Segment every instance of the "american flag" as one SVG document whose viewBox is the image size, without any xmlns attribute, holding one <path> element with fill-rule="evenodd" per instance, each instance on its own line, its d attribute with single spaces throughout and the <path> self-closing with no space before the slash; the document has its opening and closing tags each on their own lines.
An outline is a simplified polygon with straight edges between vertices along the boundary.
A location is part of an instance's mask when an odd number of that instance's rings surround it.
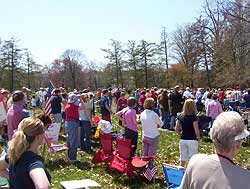
<svg viewBox="0 0 250 189">
<path fill-rule="evenodd" d="M 46 115 L 50 115 L 51 111 L 51 103 L 50 98 L 52 94 L 51 94 L 54 88 L 54 87 L 51 81 L 49 81 L 49 88 L 47 94 L 46 102 L 45 107 L 45 113 Z"/>
<path fill-rule="evenodd" d="M 144 177 L 150 181 L 152 180 L 157 171 L 157 169 L 154 165 L 151 169 L 149 166 L 147 166 L 145 171 L 143 175 L 144 175 Z"/>
</svg>

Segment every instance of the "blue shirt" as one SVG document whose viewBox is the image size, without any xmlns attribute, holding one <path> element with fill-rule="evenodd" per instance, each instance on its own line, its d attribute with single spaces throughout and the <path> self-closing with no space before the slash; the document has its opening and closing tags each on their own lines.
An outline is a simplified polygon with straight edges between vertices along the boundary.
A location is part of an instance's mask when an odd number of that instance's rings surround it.
<svg viewBox="0 0 250 189">
<path fill-rule="evenodd" d="M 50 99 L 51 103 L 51 112 L 52 114 L 56 114 L 61 113 L 61 106 L 62 98 L 60 96 L 56 95 L 53 96 L 52 95 Z"/>
<path fill-rule="evenodd" d="M 248 93 L 244 95 L 244 99 L 246 103 L 246 108 L 250 108 L 250 94 Z"/>
<path fill-rule="evenodd" d="M 79 120 L 85 121 L 89 121 L 87 117 L 86 112 L 85 110 L 79 110 Z M 90 109 L 90 108 L 89 104 L 85 103 L 84 104 L 84 105 L 86 109 Z"/>
<path fill-rule="evenodd" d="M 48 171 L 45 169 L 43 161 L 41 157 L 35 153 L 31 151 L 27 151 L 23 153 L 20 158 L 15 164 L 15 165 L 10 164 L 9 169 L 9 184 L 11 189 L 31 189 L 35 188 L 35 186 L 29 174 L 33 169 L 39 168 L 43 168 L 50 183 L 51 181 L 51 177 Z"/>
<path fill-rule="evenodd" d="M 104 116 L 106 116 L 110 114 L 110 112 L 106 109 L 106 105 L 109 106 L 109 101 L 108 97 L 104 96 L 102 96 L 100 100 L 100 106 L 101 114 Z"/>
</svg>

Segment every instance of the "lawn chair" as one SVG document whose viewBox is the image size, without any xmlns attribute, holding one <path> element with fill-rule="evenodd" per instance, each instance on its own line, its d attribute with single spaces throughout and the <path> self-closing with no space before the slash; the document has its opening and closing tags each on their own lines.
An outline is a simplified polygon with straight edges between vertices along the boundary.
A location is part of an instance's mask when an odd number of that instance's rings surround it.
<svg viewBox="0 0 250 189">
<path fill-rule="evenodd" d="M 152 161 L 157 157 L 155 156 L 135 156 L 134 158 L 133 156 L 132 164 L 138 176 L 146 178 L 149 182 L 150 181 L 154 178 L 154 174 L 155 175 L 157 170 L 155 166 L 149 166 Z M 153 165 L 152 163 L 151 165 Z"/>
<path fill-rule="evenodd" d="M 181 183 L 182 179 L 184 175 L 184 167 L 178 167 L 166 164 L 163 164 L 162 167 L 163 167 L 163 171 L 165 178 L 166 181 L 169 185 L 168 189 L 179 189 L 179 187 Z"/>
<path fill-rule="evenodd" d="M 208 136 L 209 134 L 209 130 L 210 132 L 212 118 L 204 115 L 201 115 L 197 116 L 198 121 L 198 125 L 200 130 L 201 135 Z"/>
<path fill-rule="evenodd" d="M 112 140 L 112 134 L 110 133 L 100 133 L 100 138 L 102 149 L 101 149 L 97 152 L 95 154 L 92 160 L 93 165 L 94 164 L 101 163 L 109 163 L 112 159 L 113 155 Z"/>
<path fill-rule="evenodd" d="M 68 151 L 69 149 L 69 147 L 67 145 L 63 144 L 55 144 L 49 140 L 48 136 L 45 134 L 44 137 L 46 143 L 48 147 L 48 151 L 53 154 L 55 154 L 59 152 L 61 152 Z M 67 154 L 66 157 L 68 157 Z M 53 164 L 53 161 L 52 162 Z"/>
<path fill-rule="evenodd" d="M 120 138 L 119 137 L 116 139 L 117 143 L 117 147 L 113 157 L 110 163 L 110 170 L 116 170 L 120 172 L 121 173 L 126 174 L 129 178 L 134 177 L 134 167 L 132 166 L 131 159 L 131 147 L 132 147 L 130 139 Z"/>
</svg>

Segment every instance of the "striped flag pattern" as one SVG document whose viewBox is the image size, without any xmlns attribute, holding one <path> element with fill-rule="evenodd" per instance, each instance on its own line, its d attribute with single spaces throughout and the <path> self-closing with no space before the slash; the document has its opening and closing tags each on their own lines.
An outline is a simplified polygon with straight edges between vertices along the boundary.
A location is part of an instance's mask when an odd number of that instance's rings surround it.
<svg viewBox="0 0 250 189">
<path fill-rule="evenodd" d="M 144 175 L 144 177 L 150 181 L 152 180 L 157 171 L 157 168 L 155 166 L 151 168 L 148 166 L 147 167 L 143 175 Z"/>
<path fill-rule="evenodd" d="M 54 87 L 51 81 L 49 81 L 49 89 L 48 89 L 46 101 L 45 106 L 45 113 L 46 115 L 50 115 L 51 111 L 51 103 L 50 98 L 52 94 L 52 92 L 54 89 Z"/>
</svg>

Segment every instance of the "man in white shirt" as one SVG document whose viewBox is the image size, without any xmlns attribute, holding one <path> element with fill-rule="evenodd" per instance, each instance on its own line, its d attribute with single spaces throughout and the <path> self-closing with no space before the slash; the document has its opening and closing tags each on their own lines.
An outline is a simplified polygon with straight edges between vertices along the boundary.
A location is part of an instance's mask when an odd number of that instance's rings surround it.
<svg viewBox="0 0 250 189">
<path fill-rule="evenodd" d="M 188 99 L 192 98 L 192 93 L 191 95 L 190 88 L 188 87 L 186 87 L 186 91 L 184 91 L 183 96 L 183 97 L 185 100 Z"/>
</svg>

